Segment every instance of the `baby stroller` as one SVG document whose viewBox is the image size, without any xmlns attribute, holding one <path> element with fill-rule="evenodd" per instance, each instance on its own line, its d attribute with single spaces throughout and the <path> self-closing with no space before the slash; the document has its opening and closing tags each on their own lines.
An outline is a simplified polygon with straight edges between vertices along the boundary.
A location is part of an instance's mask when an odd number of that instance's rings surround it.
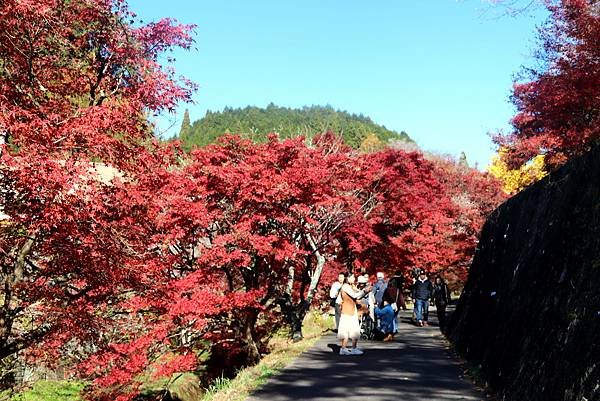
<svg viewBox="0 0 600 401">
<path fill-rule="evenodd" d="M 360 338 L 363 340 L 371 340 L 380 341 L 384 339 L 385 335 L 378 327 L 378 322 L 373 320 L 368 314 L 362 315 L 360 328 L 361 336 Z"/>
<path fill-rule="evenodd" d="M 363 314 L 361 318 L 360 326 L 360 330 L 361 336 L 359 337 L 363 340 L 374 340 L 377 336 L 377 331 L 376 325 L 372 318 L 371 318 L 369 314 Z"/>
</svg>

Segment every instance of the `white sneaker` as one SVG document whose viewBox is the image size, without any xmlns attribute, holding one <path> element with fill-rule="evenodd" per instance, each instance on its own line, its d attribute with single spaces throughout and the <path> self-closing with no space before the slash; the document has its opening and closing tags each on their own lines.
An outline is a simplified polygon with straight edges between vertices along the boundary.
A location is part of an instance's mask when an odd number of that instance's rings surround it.
<svg viewBox="0 0 600 401">
<path fill-rule="evenodd" d="M 339 355 L 352 355 L 352 351 L 346 348 L 340 348 Z"/>
<path fill-rule="evenodd" d="M 353 348 L 350 352 L 351 355 L 362 355 L 364 353 L 361 349 L 357 348 Z"/>
</svg>

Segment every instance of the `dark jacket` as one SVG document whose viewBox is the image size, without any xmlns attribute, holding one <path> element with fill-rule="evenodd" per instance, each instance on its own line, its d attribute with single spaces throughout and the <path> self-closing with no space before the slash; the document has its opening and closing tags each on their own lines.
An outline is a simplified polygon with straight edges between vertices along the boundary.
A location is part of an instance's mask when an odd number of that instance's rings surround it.
<svg viewBox="0 0 600 401">
<path fill-rule="evenodd" d="M 424 300 L 428 300 L 431 298 L 433 290 L 433 286 L 430 280 L 428 279 L 421 281 L 418 278 L 414 284 L 413 283 L 412 290 L 412 297 L 415 299 Z"/>
<path fill-rule="evenodd" d="M 450 304 L 451 298 L 449 289 L 445 282 L 440 284 L 434 284 L 432 298 L 437 306 L 444 306 Z"/>
<path fill-rule="evenodd" d="M 396 275 L 389 279 L 388 286 L 399 288 L 401 290 L 403 289 L 404 285 L 404 279 L 402 276 Z"/>
<path fill-rule="evenodd" d="M 389 304 L 396 303 L 399 308 L 406 309 L 405 301 L 401 290 L 395 287 L 388 286 L 384 292 L 383 297 L 383 301 L 387 301 Z M 381 304 L 380 307 L 384 307 Z"/>
</svg>

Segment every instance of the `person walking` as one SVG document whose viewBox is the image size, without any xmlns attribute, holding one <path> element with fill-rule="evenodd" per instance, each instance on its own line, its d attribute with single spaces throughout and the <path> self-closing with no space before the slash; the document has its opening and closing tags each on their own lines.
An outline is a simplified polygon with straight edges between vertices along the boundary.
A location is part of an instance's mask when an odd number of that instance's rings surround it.
<svg viewBox="0 0 600 401">
<path fill-rule="evenodd" d="M 412 296 L 415 302 L 415 313 L 418 327 L 428 326 L 428 315 L 429 301 L 432 295 L 433 286 L 424 270 L 421 270 L 419 275 L 414 284 L 412 290 Z"/>
<path fill-rule="evenodd" d="M 355 276 L 352 274 L 346 277 L 345 283 L 342 286 L 340 292 L 342 300 L 341 307 L 341 314 L 339 323 L 337 336 L 341 344 L 339 355 L 360 355 L 364 353 L 357 346 L 358 340 L 360 336 L 360 326 L 357 311 L 357 299 L 363 297 L 365 293 L 370 292 L 370 286 L 365 287 L 363 290 L 358 290 L 354 287 L 355 281 Z M 352 349 L 348 349 L 348 343 L 350 339 L 352 342 Z"/>
<path fill-rule="evenodd" d="M 330 306 L 334 307 L 335 319 L 335 328 L 334 333 L 338 331 L 339 324 L 341 312 L 341 306 L 342 300 L 340 292 L 343 285 L 345 281 L 346 273 L 340 272 L 336 281 L 331 285 L 330 294 Z"/>
<path fill-rule="evenodd" d="M 443 278 L 441 276 L 437 276 L 434 283 L 432 297 L 436 307 L 440 330 L 445 332 L 446 322 L 446 309 L 447 305 L 451 303 L 451 297 L 449 289 Z"/>
</svg>

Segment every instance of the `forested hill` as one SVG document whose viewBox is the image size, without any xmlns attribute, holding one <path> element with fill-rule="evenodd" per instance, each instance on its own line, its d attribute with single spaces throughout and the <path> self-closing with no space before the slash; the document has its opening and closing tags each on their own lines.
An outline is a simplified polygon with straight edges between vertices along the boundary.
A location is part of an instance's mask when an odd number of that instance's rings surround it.
<svg viewBox="0 0 600 401">
<path fill-rule="evenodd" d="M 268 133 L 277 132 L 281 138 L 300 136 L 310 137 L 328 130 L 342 134 L 346 143 L 355 148 L 360 148 L 367 137 L 369 145 L 374 141 L 383 144 L 391 140 L 414 141 L 403 131 L 399 133 L 388 129 L 373 122 L 369 117 L 336 110 L 329 106 L 314 106 L 295 109 L 275 106 L 271 104 L 265 108 L 250 107 L 234 109 L 226 108 L 221 112 L 214 112 L 208 111 L 203 118 L 190 125 L 190 118 L 187 111 L 180 131 L 179 138 L 182 142 L 184 149 L 188 150 L 195 146 L 203 146 L 213 142 L 220 136 L 226 133 L 242 134 L 257 142 L 265 141 Z"/>
</svg>

